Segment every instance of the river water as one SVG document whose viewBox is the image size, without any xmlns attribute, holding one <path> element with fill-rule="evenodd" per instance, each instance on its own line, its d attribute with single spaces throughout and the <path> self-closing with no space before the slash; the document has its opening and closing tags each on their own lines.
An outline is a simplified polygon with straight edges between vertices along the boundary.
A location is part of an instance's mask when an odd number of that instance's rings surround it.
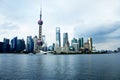
<svg viewBox="0 0 120 80">
<path fill-rule="evenodd" d="M 43 55 L 25 54 L 0 54 L 0 80 L 120 80 L 120 55 L 119 53 L 117 54 L 90 54 L 72 55 Z"/>
</svg>

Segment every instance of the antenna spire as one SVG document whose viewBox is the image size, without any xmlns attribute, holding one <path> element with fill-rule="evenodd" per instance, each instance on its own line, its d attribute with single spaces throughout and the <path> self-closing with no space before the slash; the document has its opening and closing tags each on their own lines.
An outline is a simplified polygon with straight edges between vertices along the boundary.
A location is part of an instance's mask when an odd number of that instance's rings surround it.
<svg viewBox="0 0 120 80">
<path fill-rule="evenodd" d="M 40 11 L 40 21 L 42 18 L 42 0 L 41 0 Z"/>
</svg>

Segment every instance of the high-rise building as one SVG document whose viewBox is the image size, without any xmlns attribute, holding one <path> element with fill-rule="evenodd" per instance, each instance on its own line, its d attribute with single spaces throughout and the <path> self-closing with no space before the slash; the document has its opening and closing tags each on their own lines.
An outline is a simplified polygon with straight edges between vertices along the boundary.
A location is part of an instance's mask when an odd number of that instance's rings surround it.
<svg viewBox="0 0 120 80">
<path fill-rule="evenodd" d="M 2 42 L 0 42 L 0 53 L 3 53 L 3 47 L 4 43 Z"/>
<path fill-rule="evenodd" d="M 63 47 L 69 47 L 68 34 L 69 33 L 64 33 L 63 36 Z"/>
<path fill-rule="evenodd" d="M 71 47 L 73 43 L 77 43 L 77 39 L 75 38 L 74 37 L 71 41 Z"/>
<path fill-rule="evenodd" d="M 10 46 L 9 41 L 11 40 L 4 38 L 3 43 L 4 43 L 3 46 L 3 52 L 5 53 L 10 52 Z"/>
<path fill-rule="evenodd" d="M 88 38 L 89 49 L 90 53 L 92 50 L 92 46 L 93 48 L 92 43 L 92 38 Z"/>
<path fill-rule="evenodd" d="M 61 42 L 60 31 L 60 27 L 57 27 L 56 30 L 56 47 L 61 47 Z"/>
<path fill-rule="evenodd" d="M 14 37 L 11 41 L 11 51 L 13 52 L 17 52 L 17 37 Z"/>
<path fill-rule="evenodd" d="M 41 7 L 40 14 L 40 19 L 38 21 L 39 29 L 39 33 L 37 43 L 37 48 L 36 52 L 39 52 L 40 49 L 41 51 L 43 43 L 42 38 L 42 27 L 43 23 L 42 18 L 42 9 Z"/>
<path fill-rule="evenodd" d="M 42 41 L 44 45 L 46 41 L 45 40 L 45 35 L 42 35 Z"/>
<path fill-rule="evenodd" d="M 120 52 L 120 48 L 118 48 L 117 51 Z"/>
<path fill-rule="evenodd" d="M 34 48 L 34 42 L 31 36 L 27 36 L 27 40 L 26 51 L 29 52 L 33 52 Z"/>
<path fill-rule="evenodd" d="M 17 42 L 17 52 L 21 52 L 24 51 L 25 47 L 25 43 L 24 39 L 18 39 Z"/>
<path fill-rule="evenodd" d="M 90 43 L 86 42 L 84 44 L 84 50 L 85 52 L 89 52 L 89 44 Z"/>
<path fill-rule="evenodd" d="M 82 49 L 84 48 L 84 39 L 83 38 L 79 38 L 78 40 L 79 48 Z"/>
<path fill-rule="evenodd" d="M 74 51 L 79 51 L 79 46 L 78 42 L 76 38 L 73 38 L 71 41 L 71 46 L 76 50 Z"/>
<path fill-rule="evenodd" d="M 34 52 L 36 53 L 38 50 L 38 46 L 37 41 L 38 39 L 36 35 L 33 39 L 34 43 Z"/>
<path fill-rule="evenodd" d="M 9 41 L 11 40 L 4 38 L 4 42 L 5 44 L 9 44 Z"/>
<path fill-rule="evenodd" d="M 79 51 L 79 44 L 77 43 L 72 43 L 72 47 L 74 47 L 75 51 Z"/>
</svg>

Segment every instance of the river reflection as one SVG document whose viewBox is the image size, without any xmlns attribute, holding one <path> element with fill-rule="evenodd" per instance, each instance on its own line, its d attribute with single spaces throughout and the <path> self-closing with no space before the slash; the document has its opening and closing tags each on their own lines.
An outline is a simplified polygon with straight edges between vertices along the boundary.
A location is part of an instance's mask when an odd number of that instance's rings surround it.
<svg viewBox="0 0 120 80">
<path fill-rule="evenodd" d="M 87 55 L 89 54 L 81 55 L 35 55 L 17 54 L 0 54 L 0 80 L 2 79 L 5 80 L 18 80 L 22 79 L 29 80 L 120 80 L 120 61 L 120 54 L 101 54 Z"/>
</svg>

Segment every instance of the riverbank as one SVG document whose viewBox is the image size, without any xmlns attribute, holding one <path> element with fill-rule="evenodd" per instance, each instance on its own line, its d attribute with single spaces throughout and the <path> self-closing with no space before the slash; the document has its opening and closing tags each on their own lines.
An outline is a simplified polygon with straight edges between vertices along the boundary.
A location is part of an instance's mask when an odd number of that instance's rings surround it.
<svg viewBox="0 0 120 80">
<path fill-rule="evenodd" d="M 68 53 L 64 52 L 59 53 L 53 52 L 51 53 L 47 52 L 45 53 L 0 53 L 1 54 L 40 54 L 44 55 L 48 54 L 59 55 L 70 55 L 83 54 L 106 54 L 117 53 L 119 52 L 66 52 Z"/>
</svg>

